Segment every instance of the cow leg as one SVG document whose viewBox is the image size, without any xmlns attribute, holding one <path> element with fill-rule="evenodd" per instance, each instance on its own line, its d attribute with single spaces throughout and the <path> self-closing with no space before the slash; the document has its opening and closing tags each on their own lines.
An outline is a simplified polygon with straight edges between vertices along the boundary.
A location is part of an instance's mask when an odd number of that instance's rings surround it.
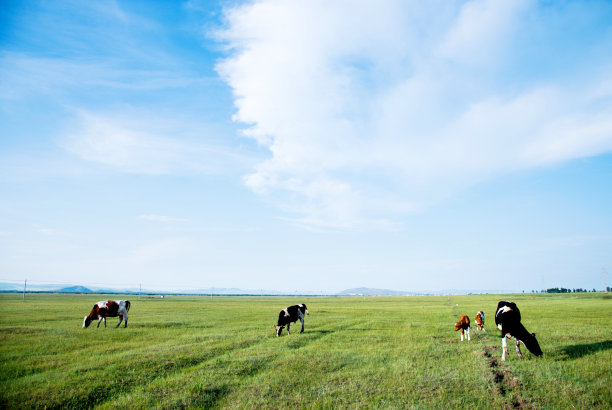
<svg viewBox="0 0 612 410">
<path fill-rule="evenodd" d="M 301 329 L 300 333 L 303 333 L 304 331 L 304 316 L 302 312 L 298 310 L 298 315 L 299 319 L 301 322 Z"/>
<path fill-rule="evenodd" d="M 505 361 L 507 350 L 507 337 L 505 334 L 502 338 L 502 361 Z"/>
<path fill-rule="evenodd" d="M 520 359 L 524 358 L 523 357 L 522 354 L 520 350 L 520 342 L 517 338 L 516 343 L 516 351 L 519 358 Z"/>
<path fill-rule="evenodd" d="M 121 315 L 119 315 L 119 321 L 117 325 L 116 326 L 117 329 L 120 325 L 123 319 L 123 316 Z"/>
<path fill-rule="evenodd" d="M 290 323 L 287 323 L 287 332 L 289 336 L 290 334 Z"/>
<path fill-rule="evenodd" d="M 127 313 L 124 317 L 124 328 L 126 328 L 128 323 L 128 318 Z"/>
<path fill-rule="evenodd" d="M 472 340 L 470 338 L 470 327 L 469 327 L 466 329 L 467 333 L 467 339 L 468 341 Z"/>
<path fill-rule="evenodd" d="M 98 319 L 97 329 L 98 328 L 99 328 L 101 321 L 105 318 L 101 317 Z"/>
<path fill-rule="evenodd" d="M 464 339 L 464 330 L 462 329 L 460 329 L 461 339 L 462 342 Z"/>
</svg>

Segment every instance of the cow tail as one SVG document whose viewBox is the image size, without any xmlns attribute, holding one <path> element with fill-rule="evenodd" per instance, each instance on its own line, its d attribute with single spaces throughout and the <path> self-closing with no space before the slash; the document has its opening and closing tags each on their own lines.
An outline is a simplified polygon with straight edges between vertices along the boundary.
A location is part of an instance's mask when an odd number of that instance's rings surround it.
<svg viewBox="0 0 612 410">
<path fill-rule="evenodd" d="M 129 300 L 126 300 L 125 305 L 126 303 L 126 310 L 128 313 L 131 305 L 131 304 Z"/>
</svg>

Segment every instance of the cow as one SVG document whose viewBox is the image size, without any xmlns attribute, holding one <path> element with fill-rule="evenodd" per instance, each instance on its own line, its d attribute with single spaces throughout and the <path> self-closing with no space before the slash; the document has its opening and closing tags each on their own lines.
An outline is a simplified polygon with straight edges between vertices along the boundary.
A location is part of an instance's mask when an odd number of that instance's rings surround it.
<svg viewBox="0 0 612 410">
<path fill-rule="evenodd" d="M 477 329 L 480 330 L 485 331 L 484 325 L 485 321 L 485 315 L 483 311 L 478 311 L 475 317 L 475 321 L 477 326 Z"/>
<path fill-rule="evenodd" d="M 455 331 L 460 330 L 461 334 L 461 341 L 465 340 L 464 339 L 464 331 L 465 333 L 468 341 L 470 341 L 470 320 L 468 316 L 464 314 L 461 314 L 458 322 L 455 323 Z"/>
<path fill-rule="evenodd" d="M 523 357 L 519 346 L 521 341 L 533 355 L 538 356 L 543 354 L 536 337 L 535 333 L 529 333 L 522 324 L 520 312 L 515 303 L 507 301 L 500 301 L 498 304 L 495 317 L 495 322 L 502 334 L 502 361 L 505 361 L 507 352 L 507 337 L 513 337 L 516 341 L 516 351 L 520 360 Z"/>
<path fill-rule="evenodd" d="M 287 333 L 290 334 L 290 324 L 297 321 L 299 319 L 301 322 L 301 329 L 300 333 L 304 333 L 304 314 L 310 315 L 308 311 L 305 304 L 300 304 L 298 305 L 294 305 L 281 310 L 279 314 L 277 325 L 275 326 L 276 332 L 276 336 L 279 337 L 282 331 L 285 326 L 287 327 Z"/>
<path fill-rule="evenodd" d="M 128 314 L 131 304 L 128 300 L 107 300 L 98 302 L 94 305 L 89 315 L 84 317 L 83 328 L 87 328 L 93 320 L 98 320 L 98 329 L 101 321 L 104 320 L 105 329 L 106 327 L 106 317 L 115 317 L 119 316 L 119 321 L 116 327 L 120 327 L 119 326 L 123 320 L 125 323 L 124 327 L 127 327 L 128 321 Z"/>
</svg>

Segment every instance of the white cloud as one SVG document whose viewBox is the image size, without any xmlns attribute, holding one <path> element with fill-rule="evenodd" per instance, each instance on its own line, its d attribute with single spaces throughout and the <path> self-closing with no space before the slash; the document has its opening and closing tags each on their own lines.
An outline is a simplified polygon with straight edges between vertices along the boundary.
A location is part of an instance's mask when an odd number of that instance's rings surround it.
<svg viewBox="0 0 612 410">
<path fill-rule="evenodd" d="M 235 120 L 249 125 L 244 133 L 269 149 L 273 156 L 260 164 L 244 180 L 251 189 L 269 198 L 306 225 L 340 227 L 367 227 L 379 221 L 382 225 L 430 202 L 437 201 L 464 187 L 503 173 L 612 151 L 610 71 L 585 63 L 590 73 L 547 78 L 546 84 L 529 77 L 529 63 L 519 51 L 529 26 L 526 19 L 538 4 L 529 1 L 509 2 L 482 0 L 448 3 L 390 1 L 373 4 L 367 1 L 294 1 L 262 0 L 227 11 L 227 26 L 217 37 L 228 44 L 229 56 L 218 64 L 218 72 L 233 89 L 236 109 Z M 507 67 L 518 67 L 526 72 L 509 72 Z M 546 30 L 545 21 L 540 20 L 538 30 Z"/>
<path fill-rule="evenodd" d="M 460 9 L 459 13 L 452 21 L 440 45 L 439 51 L 442 56 L 471 66 L 482 64 L 487 65 L 501 63 L 503 59 L 503 52 L 505 47 L 512 38 L 517 25 L 517 20 L 533 0 L 519 0 L 507 2 L 494 0 L 472 0 L 466 2 Z"/>
</svg>

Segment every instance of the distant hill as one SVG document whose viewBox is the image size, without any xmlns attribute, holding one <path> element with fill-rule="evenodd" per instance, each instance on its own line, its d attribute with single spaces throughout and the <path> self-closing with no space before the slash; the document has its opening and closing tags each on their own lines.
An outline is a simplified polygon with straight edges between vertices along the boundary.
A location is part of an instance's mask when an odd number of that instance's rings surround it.
<svg viewBox="0 0 612 410">
<path fill-rule="evenodd" d="M 26 290 L 28 291 L 45 292 L 56 292 L 66 285 L 52 284 L 44 284 L 28 282 Z M 0 291 L 23 291 L 24 287 L 24 283 L 6 283 L 2 282 L 0 285 Z"/>
<path fill-rule="evenodd" d="M 88 288 L 83 286 L 78 285 L 76 286 L 72 286 L 63 288 L 58 290 L 58 292 L 65 293 L 93 293 L 93 291 L 92 290 Z"/>
<path fill-rule="evenodd" d="M 23 290 L 24 286 L 24 284 L 22 283 L 18 284 L 10 283 L 0 283 L 0 290 L 9 291 L 16 291 Z"/>
<path fill-rule="evenodd" d="M 208 295 L 213 294 L 218 296 L 225 295 L 299 296 L 405 296 L 430 295 L 490 294 L 521 293 L 517 290 L 505 290 L 499 289 L 491 290 L 449 289 L 445 290 L 405 291 L 362 287 L 346 289 L 337 293 L 326 291 L 281 291 L 266 289 L 214 288 L 185 289 L 181 290 L 159 290 L 132 288 L 110 288 L 88 287 L 80 285 L 52 284 L 41 284 L 35 281 L 27 283 L 27 292 L 42 292 L 96 294 L 143 294 Z M 12 283 L 0 282 L 0 292 L 21 292 L 24 288 L 24 283 Z"/>
<path fill-rule="evenodd" d="M 346 289 L 336 294 L 339 296 L 398 296 L 414 294 L 414 293 L 403 291 L 398 291 L 385 289 L 381 289 L 369 288 L 362 287 L 358 288 Z"/>
<path fill-rule="evenodd" d="M 199 289 L 190 289 L 178 290 L 171 293 L 196 294 L 200 294 L 207 295 L 211 294 L 218 295 L 231 295 L 258 294 L 262 291 L 247 290 L 236 288 L 201 288 Z"/>
</svg>

